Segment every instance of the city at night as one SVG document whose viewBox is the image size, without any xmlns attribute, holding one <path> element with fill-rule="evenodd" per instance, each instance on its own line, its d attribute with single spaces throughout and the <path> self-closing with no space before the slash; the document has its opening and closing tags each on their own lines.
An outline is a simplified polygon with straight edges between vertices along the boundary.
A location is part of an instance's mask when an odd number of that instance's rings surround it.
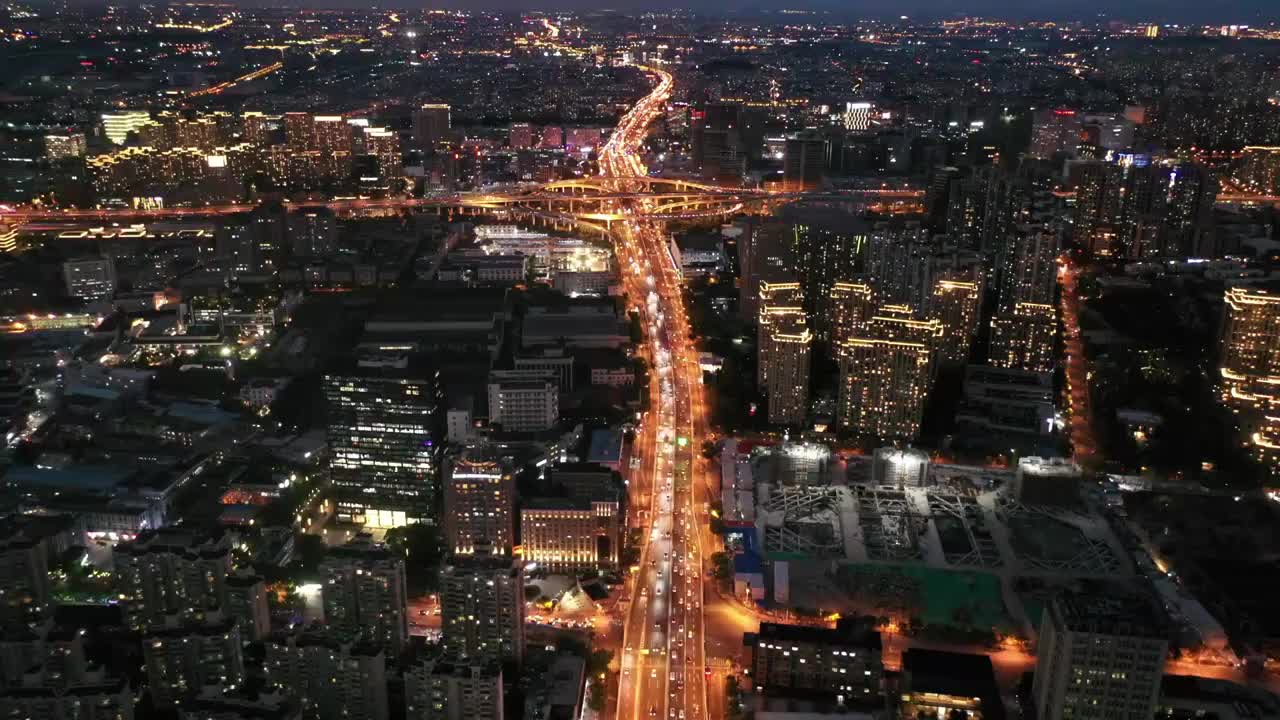
<svg viewBox="0 0 1280 720">
<path fill-rule="evenodd" d="M 1280 5 L 1274 0 L 1089 2 L 1081 0 L 813 0 L 721 6 L 701 0 L 619 5 L 317 0 L 119 3 L 0 0 L 0 720 L 1280 720 Z"/>
</svg>

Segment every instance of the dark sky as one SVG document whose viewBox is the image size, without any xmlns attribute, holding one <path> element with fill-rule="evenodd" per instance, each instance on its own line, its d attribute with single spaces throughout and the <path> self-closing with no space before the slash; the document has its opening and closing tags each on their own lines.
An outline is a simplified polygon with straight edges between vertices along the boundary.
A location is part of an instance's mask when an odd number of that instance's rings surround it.
<svg viewBox="0 0 1280 720">
<path fill-rule="evenodd" d="M 392 7 L 430 7 L 503 9 L 592 10 L 608 8 L 626 12 L 678 8 L 715 12 L 727 12 L 752 9 L 822 9 L 843 17 L 882 17 L 906 14 L 920 18 L 931 18 L 976 15 L 1021 19 L 1087 20 L 1098 18 L 1170 22 L 1262 24 L 1280 23 L 1280 0 L 751 0 L 732 2 L 721 0 L 432 0 L 424 4 L 419 0 L 376 0 L 368 5 Z M 360 5 L 350 0 L 291 0 L 288 4 L 355 7 Z M 246 0 L 256 6 L 263 0 Z"/>
</svg>

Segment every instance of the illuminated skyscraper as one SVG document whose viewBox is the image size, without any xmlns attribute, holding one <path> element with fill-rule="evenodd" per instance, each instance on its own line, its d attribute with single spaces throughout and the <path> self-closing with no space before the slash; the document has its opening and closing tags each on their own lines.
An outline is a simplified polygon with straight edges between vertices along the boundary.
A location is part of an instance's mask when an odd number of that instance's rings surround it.
<svg viewBox="0 0 1280 720">
<path fill-rule="evenodd" d="M 941 336 L 941 325 L 935 320 L 914 319 L 907 307 L 887 306 L 869 320 L 864 333 L 843 342 L 838 347 L 840 368 L 837 419 L 842 429 L 886 439 L 912 439 L 918 434 L 925 404 L 932 381 L 932 351 Z"/>
<path fill-rule="evenodd" d="M 769 324 L 762 327 L 759 351 L 761 362 L 766 363 L 764 391 L 768 399 L 769 422 L 773 424 L 792 425 L 802 423 L 807 415 L 809 390 L 810 354 L 812 336 L 806 326 L 803 312 L 788 309 L 769 314 Z"/>
<path fill-rule="evenodd" d="M 793 204 L 782 209 L 777 217 L 787 225 L 783 237 L 790 247 L 783 265 L 801 285 L 804 309 L 815 337 L 824 338 L 828 336 L 831 314 L 830 299 L 833 286 L 836 282 L 852 279 L 856 276 L 860 254 L 867 240 L 868 227 L 861 218 L 843 209 L 815 204 Z"/>
<path fill-rule="evenodd" d="M 86 152 L 86 140 L 83 133 L 70 132 L 63 134 L 49 134 L 44 137 L 45 156 L 52 160 L 58 160 L 84 156 Z"/>
<path fill-rule="evenodd" d="M 869 129 L 873 107 L 870 102 L 847 102 L 842 118 L 845 129 L 854 132 L 864 132 Z"/>
<path fill-rule="evenodd" d="M 1240 414 L 1252 445 L 1258 455 L 1273 471 L 1280 470 L 1280 282 L 1265 285 L 1229 287 L 1225 294 L 1225 310 L 1219 349 L 1219 386 L 1222 401 Z"/>
<path fill-rule="evenodd" d="M 428 103 L 422 105 L 413 112 L 413 134 L 415 145 L 418 149 L 428 152 L 434 152 L 443 142 L 447 142 L 451 128 L 451 108 L 448 104 L 434 103 Z"/>
<path fill-rule="evenodd" d="M 769 398 L 769 415 L 771 423 L 792 424 L 802 420 L 807 409 L 808 393 L 809 353 L 812 337 L 808 330 L 803 304 L 804 295 L 799 283 L 762 281 L 759 285 L 757 340 L 757 383 Z"/>
<path fill-rule="evenodd" d="M 874 314 L 876 309 L 875 291 L 868 283 L 859 281 L 847 282 L 834 283 L 830 293 L 830 332 L 829 337 L 833 350 L 846 341 L 861 334 L 865 330 L 865 325 Z"/>
<path fill-rule="evenodd" d="M 967 362 L 971 345 L 977 328 L 981 298 L 981 287 L 974 281 L 941 278 L 935 281 L 929 304 L 929 315 L 941 325 L 941 340 L 938 345 L 938 359 L 941 364 L 958 365 Z"/>
<path fill-rule="evenodd" d="M 382 179 L 390 179 L 398 177 L 402 174 L 402 158 L 398 133 L 394 131 L 379 127 L 363 129 L 366 154 L 376 158 L 379 175 Z"/>
<path fill-rule="evenodd" d="M 1056 281 L 1058 244 L 1056 235 L 1051 229 L 1039 224 L 1018 226 L 1009 239 L 1000 276 L 1000 311 L 1008 312 L 1021 303 L 1051 304 L 1054 300 Z"/>
<path fill-rule="evenodd" d="M 324 381 L 328 412 L 327 437 L 331 460 L 331 477 L 339 518 L 376 527 L 395 527 L 418 521 L 433 521 L 438 456 L 444 437 L 440 425 L 441 401 L 436 372 L 416 368 L 405 358 L 382 359 L 370 357 L 349 368 L 327 374 Z"/>
<path fill-rule="evenodd" d="M 137 132 L 151 122 L 150 113 L 146 111 L 122 111 L 105 113 L 100 117 L 104 135 L 114 144 L 121 145 L 125 143 L 130 132 Z"/>
<path fill-rule="evenodd" d="M 988 362 L 995 367 L 1038 372 L 1051 372 L 1054 366 L 1054 348 L 1057 326 L 1057 313 L 1054 305 L 1034 303 L 1018 303 L 1011 312 L 999 313 L 993 318 Z"/>
<path fill-rule="evenodd" d="M 444 484 L 444 528 L 446 541 L 453 552 L 459 554 L 469 554 L 473 552 L 477 542 L 484 541 L 499 553 L 511 553 L 514 542 L 515 512 L 514 508 L 515 482 L 511 469 L 496 453 L 483 446 L 468 448 L 463 456 L 453 462 Z"/>
</svg>

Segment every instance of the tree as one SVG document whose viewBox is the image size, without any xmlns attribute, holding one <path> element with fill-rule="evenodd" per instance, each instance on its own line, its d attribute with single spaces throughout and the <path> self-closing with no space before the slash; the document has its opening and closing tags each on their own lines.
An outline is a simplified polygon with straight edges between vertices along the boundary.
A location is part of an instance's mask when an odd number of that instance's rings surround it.
<svg viewBox="0 0 1280 720">
<path fill-rule="evenodd" d="M 389 530 L 385 537 L 385 542 L 392 550 L 403 554 L 406 560 L 406 580 L 410 595 L 419 595 L 424 594 L 437 587 L 439 569 L 446 555 L 446 548 L 441 529 L 437 526 L 418 523 Z"/>
<path fill-rule="evenodd" d="M 595 676 L 607 671 L 609 665 L 613 657 L 613 652 L 606 650 L 594 650 L 588 657 L 586 661 L 586 671 L 588 675 Z"/>
</svg>

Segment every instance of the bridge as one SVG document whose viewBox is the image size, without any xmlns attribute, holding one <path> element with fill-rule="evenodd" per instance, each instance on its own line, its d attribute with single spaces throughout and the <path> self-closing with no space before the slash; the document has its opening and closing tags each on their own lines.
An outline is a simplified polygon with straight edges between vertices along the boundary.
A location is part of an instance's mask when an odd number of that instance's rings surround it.
<svg viewBox="0 0 1280 720">
<path fill-rule="evenodd" d="M 420 198 L 341 197 L 314 201 L 285 201 L 285 207 L 324 207 L 342 216 L 421 210 L 453 211 L 462 214 L 494 214 L 507 219 L 567 230 L 577 227 L 607 233 L 614 222 L 640 214 L 652 220 L 691 220 L 717 218 L 803 200 L 823 200 L 866 203 L 893 213 L 918 209 L 924 192 L 910 189 L 878 188 L 835 191 L 797 191 L 723 186 L 676 178 L 594 176 L 539 184 L 509 186 L 483 191 L 434 195 Z M 0 223 L 14 228 L 33 222 L 76 222 L 91 221 L 109 223 L 213 218 L 249 212 L 259 207 L 259 203 L 230 203 L 188 207 L 65 209 L 0 206 Z"/>
</svg>

